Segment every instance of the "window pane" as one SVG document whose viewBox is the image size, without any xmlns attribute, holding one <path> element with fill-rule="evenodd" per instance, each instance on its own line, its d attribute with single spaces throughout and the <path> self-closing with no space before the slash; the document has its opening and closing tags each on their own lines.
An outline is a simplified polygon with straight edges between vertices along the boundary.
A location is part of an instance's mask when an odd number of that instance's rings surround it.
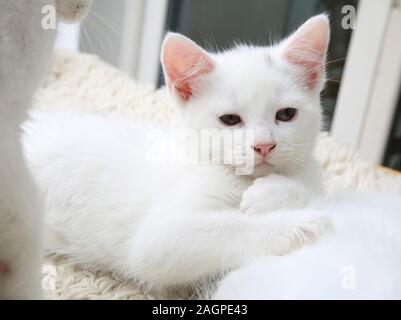
<svg viewBox="0 0 401 320">
<path fill-rule="evenodd" d="M 351 35 L 351 30 L 344 30 L 341 26 L 342 17 L 341 8 L 346 5 L 357 6 L 357 0 L 254 0 L 250 1 L 238 0 L 171 0 L 170 3 L 166 29 L 181 32 L 206 48 L 226 48 L 232 45 L 234 41 L 238 41 L 261 45 L 266 45 L 287 35 L 312 15 L 324 12 L 329 13 L 332 21 L 332 40 L 329 52 L 328 76 L 330 80 L 327 84 L 323 97 L 323 110 L 325 117 L 325 129 L 329 130 L 342 76 L 343 69 Z"/>
</svg>

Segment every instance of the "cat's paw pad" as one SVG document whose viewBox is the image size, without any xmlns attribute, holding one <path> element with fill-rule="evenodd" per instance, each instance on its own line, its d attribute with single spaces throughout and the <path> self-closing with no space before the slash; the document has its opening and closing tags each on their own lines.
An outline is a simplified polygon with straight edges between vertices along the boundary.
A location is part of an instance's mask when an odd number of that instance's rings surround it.
<svg viewBox="0 0 401 320">
<path fill-rule="evenodd" d="M 317 242 L 321 237 L 329 232 L 333 227 L 332 222 L 330 218 L 326 216 L 322 216 L 312 220 L 306 220 L 294 226 L 294 243 L 295 245 L 299 244 L 299 247 Z"/>
</svg>

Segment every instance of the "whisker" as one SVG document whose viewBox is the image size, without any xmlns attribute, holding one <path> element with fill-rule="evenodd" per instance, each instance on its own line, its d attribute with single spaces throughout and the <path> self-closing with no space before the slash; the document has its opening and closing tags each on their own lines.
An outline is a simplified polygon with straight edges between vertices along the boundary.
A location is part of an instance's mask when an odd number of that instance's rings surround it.
<svg viewBox="0 0 401 320">
<path fill-rule="evenodd" d="M 339 80 L 330 79 L 326 79 L 327 82 L 331 82 L 340 83 L 342 82 Z"/>
<path fill-rule="evenodd" d="M 118 27 L 112 24 L 112 21 L 108 21 L 103 17 L 99 14 L 91 10 L 90 15 L 96 18 L 107 27 L 119 38 L 121 37 L 121 32 Z"/>
<path fill-rule="evenodd" d="M 342 58 L 341 58 L 334 60 L 327 61 L 325 64 L 326 66 L 330 64 L 332 64 L 337 62 L 346 60 L 346 57 Z"/>
<path fill-rule="evenodd" d="M 86 25 L 84 24 L 82 24 L 82 30 L 84 35 L 87 40 L 88 46 L 89 44 L 89 49 L 95 54 L 97 54 L 96 49 L 93 44 L 86 29 Z"/>
<path fill-rule="evenodd" d="M 110 60 L 111 56 L 108 53 L 103 43 L 102 38 L 98 35 L 96 22 L 90 18 L 92 18 L 92 16 L 87 16 L 86 23 L 92 27 L 93 33 L 95 37 L 96 41 L 99 45 L 101 50 L 105 56 L 106 57 Z M 99 52 L 99 56 L 100 54 L 102 52 Z"/>
</svg>

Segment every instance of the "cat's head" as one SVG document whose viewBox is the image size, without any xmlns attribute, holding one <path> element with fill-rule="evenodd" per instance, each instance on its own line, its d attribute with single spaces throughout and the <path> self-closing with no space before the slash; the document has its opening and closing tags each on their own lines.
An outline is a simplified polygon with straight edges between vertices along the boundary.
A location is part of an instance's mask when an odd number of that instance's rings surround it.
<svg viewBox="0 0 401 320">
<path fill-rule="evenodd" d="M 243 139 L 234 139 L 235 161 L 237 165 L 242 165 L 252 155 L 255 167 L 254 176 L 260 176 L 273 172 L 283 172 L 308 166 L 308 161 L 312 156 L 314 145 L 321 125 L 320 93 L 324 86 L 326 57 L 330 37 L 329 22 L 326 15 L 319 15 L 310 19 L 293 34 L 278 44 L 270 47 L 258 47 L 239 45 L 232 49 L 221 53 L 209 53 L 187 38 L 179 34 L 169 33 L 164 40 L 161 58 L 167 86 L 171 95 L 180 108 L 183 124 L 196 130 L 207 129 L 252 131 L 254 138 L 252 142 L 245 144 Z"/>
</svg>

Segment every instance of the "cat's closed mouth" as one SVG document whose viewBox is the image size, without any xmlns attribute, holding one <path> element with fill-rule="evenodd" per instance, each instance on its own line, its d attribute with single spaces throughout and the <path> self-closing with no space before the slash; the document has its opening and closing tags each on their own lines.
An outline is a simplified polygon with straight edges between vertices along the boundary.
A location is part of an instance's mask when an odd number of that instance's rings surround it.
<svg viewBox="0 0 401 320">
<path fill-rule="evenodd" d="M 260 168 L 269 167 L 273 167 L 275 166 L 270 163 L 265 161 L 263 161 L 255 165 L 255 168 Z"/>
</svg>

